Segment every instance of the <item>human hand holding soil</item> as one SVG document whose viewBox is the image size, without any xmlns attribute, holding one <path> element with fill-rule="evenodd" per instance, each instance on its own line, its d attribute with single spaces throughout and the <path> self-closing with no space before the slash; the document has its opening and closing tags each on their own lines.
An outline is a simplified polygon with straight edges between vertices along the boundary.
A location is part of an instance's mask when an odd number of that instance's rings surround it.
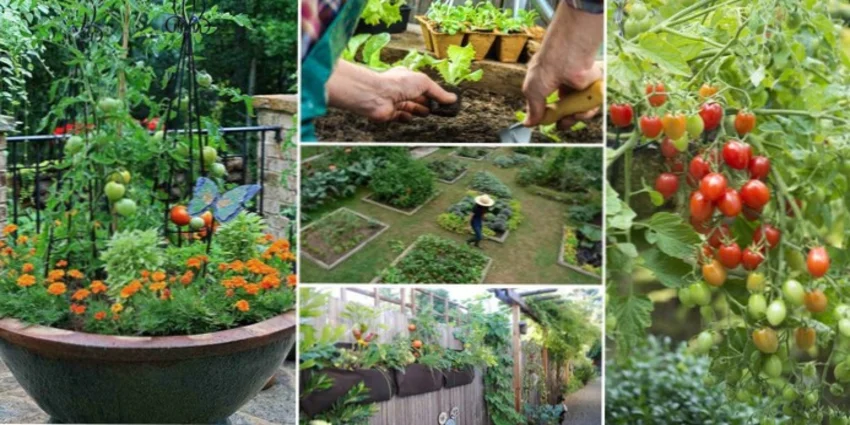
<svg viewBox="0 0 850 425">
<path fill-rule="evenodd" d="M 330 106 L 350 111 L 376 122 L 400 121 L 404 122 L 412 120 L 414 116 L 427 116 L 430 112 L 428 105 L 431 98 L 440 104 L 451 104 L 457 101 L 457 96 L 443 89 L 426 75 L 403 68 L 394 68 L 382 73 L 341 60 L 327 84 L 327 89 Z"/>
<path fill-rule="evenodd" d="M 555 91 L 560 91 L 562 95 L 570 92 L 587 88 L 594 82 L 603 78 L 602 65 L 595 61 L 596 53 L 603 40 L 603 15 L 587 13 L 562 4 L 559 6 L 538 53 L 534 55 L 529 64 L 523 88 L 527 103 L 527 116 L 524 125 L 530 127 L 538 125 L 544 116 L 546 105 L 546 98 Z M 570 127 L 578 120 L 589 120 L 599 113 L 599 107 L 594 110 L 564 118 L 558 122 L 558 128 L 565 129 Z"/>
</svg>

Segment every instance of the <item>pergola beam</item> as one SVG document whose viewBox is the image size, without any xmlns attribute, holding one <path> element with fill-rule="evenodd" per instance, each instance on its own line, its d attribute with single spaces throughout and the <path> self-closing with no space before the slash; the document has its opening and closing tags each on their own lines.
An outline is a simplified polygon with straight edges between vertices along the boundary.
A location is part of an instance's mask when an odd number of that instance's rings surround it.
<svg viewBox="0 0 850 425">
<path fill-rule="evenodd" d="M 554 293 L 557 292 L 557 289 L 542 289 L 538 290 L 524 291 L 519 293 L 520 296 L 523 297 L 538 295 Z"/>
</svg>

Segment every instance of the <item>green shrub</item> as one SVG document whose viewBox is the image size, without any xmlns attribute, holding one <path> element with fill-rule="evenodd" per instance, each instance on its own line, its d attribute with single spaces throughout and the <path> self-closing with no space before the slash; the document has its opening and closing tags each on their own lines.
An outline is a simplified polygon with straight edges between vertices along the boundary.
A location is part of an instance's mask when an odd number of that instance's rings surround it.
<svg viewBox="0 0 850 425">
<path fill-rule="evenodd" d="M 480 159 L 484 157 L 490 153 L 490 149 L 486 148 L 476 147 L 461 147 L 456 151 L 456 155 L 463 157 L 476 159 Z"/>
<path fill-rule="evenodd" d="M 227 258 L 231 258 L 246 261 L 259 256 L 260 252 L 260 248 L 258 242 L 264 235 L 265 224 L 262 218 L 258 215 L 253 213 L 243 212 L 230 222 L 220 227 L 217 231 L 215 236 L 216 242 L 220 248 L 223 255 Z"/>
<path fill-rule="evenodd" d="M 602 212 L 602 208 L 601 203 L 592 203 L 570 206 L 567 211 L 567 217 L 570 222 L 575 223 L 592 223 Z"/>
<path fill-rule="evenodd" d="M 337 147 L 328 156 L 331 161 L 339 167 L 350 165 L 368 160 L 375 160 L 379 162 L 387 161 L 390 162 L 403 162 L 411 158 L 408 148 L 396 146 L 389 147 L 379 146 L 371 146 L 369 147 Z"/>
<path fill-rule="evenodd" d="M 452 181 L 467 170 L 468 166 L 462 161 L 452 158 L 446 158 L 433 161 L 427 164 L 428 168 L 432 170 L 436 176 L 440 179 L 448 181 Z"/>
<path fill-rule="evenodd" d="M 370 187 L 374 193 L 373 198 L 378 201 L 395 207 L 408 209 L 421 205 L 433 195 L 435 190 L 434 177 L 432 173 L 424 163 L 410 159 L 398 162 L 388 162 L 372 176 Z"/>
<path fill-rule="evenodd" d="M 686 353 L 685 344 L 680 344 L 676 349 L 672 348 L 669 338 L 662 339 L 650 338 L 645 346 L 631 348 L 631 354 L 623 364 L 609 363 L 606 372 L 606 423 L 614 425 L 653 424 L 659 423 L 659 418 L 663 418 L 663 423 L 676 424 L 745 424 L 756 412 L 749 406 L 726 398 L 724 384 L 706 385 L 704 381 L 708 374 L 709 362 L 708 357 L 697 357 Z"/>
<path fill-rule="evenodd" d="M 108 243 L 107 248 L 101 255 L 108 278 L 109 294 L 116 297 L 122 288 L 137 278 L 143 270 L 159 270 L 165 262 L 160 244 L 164 242 L 159 236 L 157 228 L 144 231 L 139 230 L 125 231 L 116 233 Z"/>
<path fill-rule="evenodd" d="M 523 154 L 515 153 L 511 155 L 500 155 L 496 157 L 493 161 L 495 165 L 501 168 L 510 168 L 525 164 L 532 162 L 535 158 Z"/>
<path fill-rule="evenodd" d="M 493 174 L 487 171 L 478 171 L 473 177 L 470 187 L 475 190 L 481 192 L 500 198 L 508 199 L 512 198 L 512 193 L 509 187 L 507 186 Z"/>
<path fill-rule="evenodd" d="M 385 270 L 382 274 L 382 282 L 387 283 L 478 283 L 489 260 L 480 250 L 432 235 L 423 235 L 417 240 L 415 248 L 408 253 L 398 264 Z"/>
<path fill-rule="evenodd" d="M 590 361 L 584 358 L 583 361 L 577 361 L 573 369 L 573 376 L 574 380 L 579 381 L 582 385 L 586 385 L 590 381 L 596 377 L 596 369 Z"/>
</svg>

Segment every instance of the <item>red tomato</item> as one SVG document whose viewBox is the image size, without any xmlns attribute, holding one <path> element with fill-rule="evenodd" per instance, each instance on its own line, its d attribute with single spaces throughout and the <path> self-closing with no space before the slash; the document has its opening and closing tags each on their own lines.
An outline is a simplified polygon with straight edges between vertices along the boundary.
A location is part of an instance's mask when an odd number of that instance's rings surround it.
<svg viewBox="0 0 850 425">
<path fill-rule="evenodd" d="M 756 119 L 754 114 L 746 111 L 739 111 L 735 118 L 734 126 L 738 134 L 742 136 L 752 131 L 755 126 Z"/>
<path fill-rule="evenodd" d="M 147 123 L 147 129 L 150 131 L 154 131 L 158 128 L 160 119 L 158 117 L 154 117 L 149 121 Z"/>
<path fill-rule="evenodd" d="M 674 115 L 667 112 L 662 119 L 664 134 L 673 140 L 678 140 L 684 136 L 686 131 L 686 116 L 680 113 Z"/>
<path fill-rule="evenodd" d="M 751 208 L 745 205 L 743 208 L 743 214 L 746 218 L 746 219 L 750 221 L 754 221 L 758 220 L 761 216 L 762 212 L 762 208 L 756 209 Z"/>
<path fill-rule="evenodd" d="M 717 201 L 725 194 L 727 187 L 726 177 L 719 173 L 710 173 L 701 179 L 699 190 L 709 201 Z"/>
<path fill-rule="evenodd" d="M 768 188 L 762 181 L 751 179 L 742 186 L 740 190 L 740 194 L 744 204 L 754 209 L 759 210 L 770 201 L 770 193 Z"/>
<path fill-rule="evenodd" d="M 692 216 L 689 220 L 695 231 L 701 234 L 708 234 L 711 230 L 710 224 L 706 221 L 697 220 Z"/>
<path fill-rule="evenodd" d="M 701 156 L 695 156 L 691 161 L 689 167 L 689 174 L 697 180 L 700 180 L 707 175 L 710 171 L 710 167 L 707 161 Z"/>
<path fill-rule="evenodd" d="M 739 170 L 746 169 L 749 165 L 752 154 L 752 150 L 749 145 L 736 140 L 731 140 L 723 146 L 722 153 L 724 160 L 731 168 Z"/>
<path fill-rule="evenodd" d="M 204 220 L 205 226 L 208 229 L 212 228 L 213 224 L 213 214 L 209 211 L 203 213 L 200 217 Z"/>
<path fill-rule="evenodd" d="M 673 158 L 678 156 L 679 152 L 674 145 L 670 139 L 671 138 L 665 138 L 660 142 L 660 147 L 662 154 L 665 158 Z"/>
<path fill-rule="evenodd" d="M 192 217 L 190 216 L 186 207 L 184 206 L 178 205 L 173 207 L 170 211 L 170 216 L 171 220 L 175 225 L 180 226 L 185 226 L 189 225 Z"/>
<path fill-rule="evenodd" d="M 755 156 L 750 159 L 749 165 L 750 177 L 754 179 L 764 180 L 768 176 L 770 169 L 770 161 L 767 157 L 763 156 Z"/>
<path fill-rule="evenodd" d="M 754 270 L 764 261 L 764 257 L 759 251 L 748 248 L 743 251 L 741 261 L 744 269 L 749 270 Z"/>
<path fill-rule="evenodd" d="M 825 294 L 820 290 L 813 290 L 805 294 L 804 303 L 808 311 L 815 313 L 821 313 L 826 311 L 828 304 L 828 300 Z"/>
<path fill-rule="evenodd" d="M 655 190 L 659 192 L 663 195 L 664 199 L 668 199 L 674 195 L 677 192 L 679 184 L 679 180 L 677 176 L 671 173 L 663 173 L 656 178 Z"/>
<path fill-rule="evenodd" d="M 702 105 L 700 109 L 699 114 L 702 118 L 704 122 L 706 131 L 711 131 L 717 128 L 720 124 L 723 117 L 723 109 L 721 105 L 713 102 L 709 102 Z"/>
<path fill-rule="evenodd" d="M 661 133 L 663 126 L 661 119 L 656 116 L 642 116 L 639 121 L 639 126 L 642 133 L 646 138 L 652 139 L 658 137 Z"/>
<path fill-rule="evenodd" d="M 723 224 L 713 229 L 709 235 L 708 243 L 713 247 L 717 248 L 732 238 L 731 232 L 729 226 L 725 224 Z"/>
<path fill-rule="evenodd" d="M 807 267 L 809 272 L 813 277 L 818 278 L 823 276 L 828 272 L 830 265 L 830 259 L 825 247 L 814 247 L 809 251 L 807 259 Z"/>
<path fill-rule="evenodd" d="M 675 174 L 680 175 L 684 172 L 685 167 L 684 163 L 681 159 L 677 158 L 672 158 L 674 159 L 668 159 L 668 165 L 669 163 L 671 169 Z"/>
<path fill-rule="evenodd" d="M 728 217 L 735 217 L 741 213 L 742 209 L 742 203 L 739 193 L 733 189 L 729 188 L 726 191 L 717 203 L 718 208 L 722 214 Z"/>
<path fill-rule="evenodd" d="M 769 224 L 763 224 L 755 229 L 753 236 L 753 243 L 757 245 L 764 246 L 765 244 L 771 248 L 775 248 L 779 244 L 781 236 L 781 231 Z"/>
<path fill-rule="evenodd" d="M 667 101 L 667 96 L 664 84 L 659 82 L 654 85 L 652 84 L 647 84 L 645 90 L 646 95 L 648 95 L 648 100 L 650 104 L 654 107 L 658 107 L 663 105 Z"/>
<path fill-rule="evenodd" d="M 730 245 L 722 245 L 717 252 L 717 258 L 722 265 L 728 269 L 734 269 L 740 264 L 742 257 L 742 251 L 737 243 L 732 242 Z"/>
<path fill-rule="evenodd" d="M 631 105 L 627 104 L 612 104 L 610 108 L 610 112 L 611 120 L 614 126 L 622 128 L 630 126 L 632 124 L 633 116 L 633 109 Z"/>
<path fill-rule="evenodd" d="M 710 218 L 713 213 L 713 206 L 710 200 L 709 200 L 699 191 L 695 191 L 691 196 L 689 205 L 692 218 L 698 221 L 704 221 Z"/>
</svg>

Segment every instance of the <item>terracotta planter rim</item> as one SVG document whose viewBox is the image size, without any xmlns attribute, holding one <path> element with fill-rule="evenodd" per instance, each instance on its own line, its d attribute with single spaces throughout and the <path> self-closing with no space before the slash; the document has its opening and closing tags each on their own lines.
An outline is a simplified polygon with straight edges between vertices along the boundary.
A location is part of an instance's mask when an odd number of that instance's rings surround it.
<svg viewBox="0 0 850 425">
<path fill-rule="evenodd" d="M 54 358 L 120 362 L 134 362 L 167 361 L 206 357 L 236 353 L 266 345 L 286 336 L 294 336 L 297 322 L 295 312 L 292 310 L 261 322 L 246 326 L 204 334 L 169 336 L 122 336 L 93 334 L 37 325 L 27 324 L 12 318 L 0 318 L 0 339 L 47 357 Z"/>
</svg>

